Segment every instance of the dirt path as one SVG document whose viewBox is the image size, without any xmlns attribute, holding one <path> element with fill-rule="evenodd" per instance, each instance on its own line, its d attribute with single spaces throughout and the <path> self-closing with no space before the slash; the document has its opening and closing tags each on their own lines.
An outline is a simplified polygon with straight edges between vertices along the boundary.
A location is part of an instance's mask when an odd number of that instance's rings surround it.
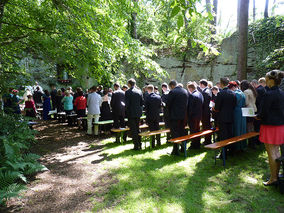
<svg viewBox="0 0 284 213">
<path fill-rule="evenodd" d="M 3 212 L 23 212 L 30 213 L 34 212 L 38 213 L 43 212 L 83 212 L 92 209 L 92 204 L 90 198 L 92 194 L 100 181 L 101 177 L 107 175 L 101 166 L 100 162 L 104 160 L 104 156 L 102 153 L 102 145 L 99 145 L 99 140 L 85 135 L 84 131 L 76 129 L 78 127 L 68 127 L 55 121 L 49 122 L 41 122 L 34 128 L 40 132 L 36 137 L 38 141 L 33 148 L 33 152 L 42 156 L 40 161 L 50 170 L 36 175 L 36 179 L 27 185 L 28 189 L 24 194 L 23 198 L 19 198 L 13 199 L 8 202 L 8 208 Z M 91 143 L 95 145 L 89 148 Z"/>
</svg>

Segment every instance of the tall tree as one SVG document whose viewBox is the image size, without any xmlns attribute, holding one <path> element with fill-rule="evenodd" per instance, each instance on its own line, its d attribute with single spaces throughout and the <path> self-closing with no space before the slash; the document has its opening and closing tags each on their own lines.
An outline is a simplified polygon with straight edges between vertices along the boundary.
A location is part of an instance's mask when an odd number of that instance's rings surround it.
<svg viewBox="0 0 284 213">
<path fill-rule="evenodd" d="M 249 4 L 249 0 L 239 0 L 238 15 L 238 29 L 239 35 L 238 48 L 237 67 L 237 76 L 239 80 L 242 80 L 247 78 L 247 55 L 248 35 L 248 22 Z"/>
<path fill-rule="evenodd" d="M 136 39 L 137 39 L 137 20 L 136 22 L 137 16 L 137 12 L 135 11 L 136 9 L 136 5 L 138 1 L 139 0 L 133 0 L 134 4 L 134 10 L 131 15 L 132 19 L 131 20 L 131 36 Z"/>
<path fill-rule="evenodd" d="M 253 23 L 255 21 L 256 13 L 256 9 L 255 0 L 253 0 Z"/>
<path fill-rule="evenodd" d="M 269 0 L 266 0 L 265 3 L 264 16 L 264 18 L 268 18 L 268 10 Z"/>
</svg>

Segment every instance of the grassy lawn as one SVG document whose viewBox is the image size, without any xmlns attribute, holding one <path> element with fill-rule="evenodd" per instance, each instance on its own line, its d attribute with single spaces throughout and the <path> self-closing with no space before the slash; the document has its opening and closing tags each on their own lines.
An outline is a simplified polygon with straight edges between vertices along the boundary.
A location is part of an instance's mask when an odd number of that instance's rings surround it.
<svg viewBox="0 0 284 213">
<path fill-rule="evenodd" d="M 165 140 L 162 146 L 150 151 L 148 148 L 141 151 L 133 151 L 131 141 L 126 144 L 122 145 L 113 144 L 114 138 L 110 138 L 101 142 L 105 145 L 104 155 L 107 156 L 103 162 L 107 175 L 101 176 L 102 184 L 94 183 L 95 189 L 93 200 L 93 212 L 101 211 L 104 212 L 227 212 L 284 212 L 284 198 L 275 187 L 264 187 L 261 182 L 268 176 L 269 172 L 267 161 L 267 156 L 263 148 L 259 146 L 257 150 L 249 149 L 245 152 L 233 157 L 229 158 L 225 169 L 223 168 L 221 159 L 217 161 L 217 165 L 215 165 L 213 160 L 214 152 L 203 149 L 188 152 L 189 157 L 185 158 L 182 156 L 170 156 L 172 145 L 165 144 Z"/>
</svg>

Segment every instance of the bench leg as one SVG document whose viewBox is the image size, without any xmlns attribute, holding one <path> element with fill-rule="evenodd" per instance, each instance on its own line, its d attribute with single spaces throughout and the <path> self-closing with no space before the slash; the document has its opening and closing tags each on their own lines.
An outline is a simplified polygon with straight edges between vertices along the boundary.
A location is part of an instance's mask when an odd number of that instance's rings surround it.
<svg viewBox="0 0 284 213">
<path fill-rule="evenodd" d="M 94 127 L 94 134 L 95 136 L 99 135 L 99 125 L 95 124 Z"/>
<path fill-rule="evenodd" d="M 118 132 L 116 134 L 116 139 L 115 143 L 120 143 L 120 134 L 122 133 Z"/>
<path fill-rule="evenodd" d="M 223 146 L 222 151 L 223 165 L 225 167 L 226 156 L 225 155 L 225 146 L 224 148 Z"/>
<path fill-rule="evenodd" d="M 214 150 L 214 156 L 215 166 L 216 164 L 216 150 Z"/>
<path fill-rule="evenodd" d="M 183 142 L 184 150 L 184 156 L 187 157 L 187 141 L 185 141 Z"/>
</svg>

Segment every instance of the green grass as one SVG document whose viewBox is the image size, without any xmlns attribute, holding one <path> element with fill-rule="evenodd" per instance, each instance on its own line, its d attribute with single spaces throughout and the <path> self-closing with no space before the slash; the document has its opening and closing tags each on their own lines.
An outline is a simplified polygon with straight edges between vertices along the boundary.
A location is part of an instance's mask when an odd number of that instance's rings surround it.
<svg viewBox="0 0 284 213">
<path fill-rule="evenodd" d="M 225 170 L 220 159 L 215 166 L 213 161 L 214 152 L 203 149 L 188 152 L 189 157 L 185 158 L 182 156 L 169 156 L 172 146 L 164 144 L 158 149 L 150 150 L 132 151 L 133 146 L 130 142 L 124 145 L 117 145 L 113 144 L 114 138 L 102 142 L 105 146 L 104 154 L 108 154 L 106 160 L 102 162 L 107 173 L 101 178 L 99 183 L 94 183 L 95 189 L 93 200 L 93 212 L 205 212 L 284 212 L 284 198 L 275 187 L 264 187 L 261 182 L 269 175 L 269 169 L 267 163 L 267 156 L 264 150 L 259 147 L 258 150 L 248 150 L 245 153 L 229 158 Z"/>
</svg>

